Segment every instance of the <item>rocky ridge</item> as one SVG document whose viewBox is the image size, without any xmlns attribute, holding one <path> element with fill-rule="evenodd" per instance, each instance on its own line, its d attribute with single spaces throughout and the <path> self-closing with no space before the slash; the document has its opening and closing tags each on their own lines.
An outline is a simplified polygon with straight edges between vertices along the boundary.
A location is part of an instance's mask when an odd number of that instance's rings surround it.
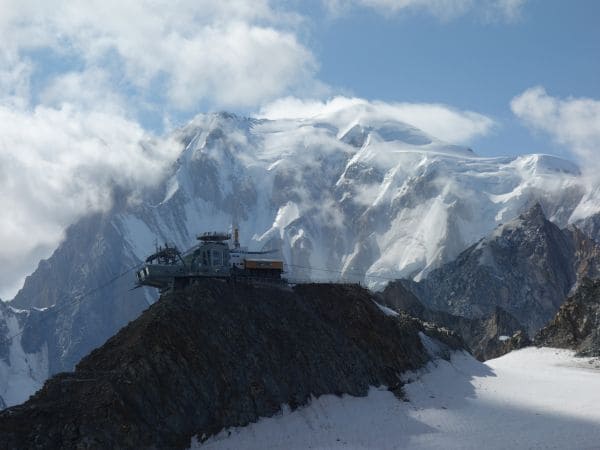
<svg viewBox="0 0 600 450">
<path fill-rule="evenodd" d="M 0 412 L 0 448 L 187 448 L 193 435 L 202 440 L 228 427 L 245 425 L 261 417 L 276 414 L 284 403 L 293 408 L 308 402 L 312 396 L 327 394 L 365 396 L 370 386 L 385 385 L 398 396 L 402 396 L 401 372 L 419 368 L 432 359 L 423 341 L 435 339 L 446 352 L 461 348 L 461 340 L 449 331 L 425 324 L 404 314 L 388 314 L 376 304 L 372 293 L 355 285 L 256 286 L 215 281 L 207 281 L 183 291 L 168 294 L 108 341 L 77 364 L 75 372 L 55 375 L 25 404 Z"/>
<path fill-rule="evenodd" d="M 600 280 L 585 279 L 560 308 L 555 317 L 543 328 L 537 333 L 534 340 L 536 345 L 549 347 L 566 348 L 577 351 L 578 356 L 600 357 Z"/>
<path fill-rule="evenodd" d="M 523 326 L 511 315 L 500 307 L 496 307 L 492 313 L 482 318 L 470 318 L 454 315 L 444 311 L 433 310 L 423 305 L 421 301 L 400 282 L 391 282 L 379 295 L 381 303 L 398 311 L 402 311 L 414 317 L 449 329 L 461 336 L 469 350 L 478 359 L 483 361 L 501 356 L 513 350 L 525 347 L 531 344 Z"/>
<path fill-rule="evenodd" d="M 545 217 L 542 206 L 538 203 L 514 220 L 500 226 L 492 233 L 460 254 L 457 259 L 433 271 L 422 281 L 403 280 L 404 285 L 430 308 L 470 318 L 480 318 L 493 313 L 498 306 L 521 322 L 531 337 L 552 318 L 571 290 L 585 276 L 598 276 L 600 265 L 600 246 L 575 227 L 561 229 Z"/>
</svg>

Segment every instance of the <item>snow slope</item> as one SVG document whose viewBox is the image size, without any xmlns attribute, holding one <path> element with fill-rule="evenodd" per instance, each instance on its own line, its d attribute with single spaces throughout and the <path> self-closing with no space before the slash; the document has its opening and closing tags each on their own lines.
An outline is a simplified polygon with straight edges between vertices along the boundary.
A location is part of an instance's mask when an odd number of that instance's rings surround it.
<svg viewBox="0 0 600 450">
<path fill-rule="evenodd" d="M 0 409 L 22 403 L 27 400 L 29 396 L 41 388 L 48 375 L 48 353 L 46 344 L 36 352 L 27 352 L 22 346 L 22 327 L 20 323 L 29 312 L 16 310 L 6 305 L 0 305 L 0 328 L 7 336 L 0 336 Z"/>
<path fill-rule="evenodd" d="M 199 446 L 195 440 L 191 448 L 222 449 L 322 449 L 326 448 L 361 449 L 502 449 L 549 448 L 596 449 L 600 438 L 600 361 L 587 358 L 575 358 L 572 351 L 545 348 L 527 348 L 481 364 L 465 353 L 454 353 L 450 362 L 438 360 L 422 372 L 406 375 L 411 382 L 404 387 L 410 403 L 398 401 L 389 391 L 373 388 L 366 398 L 325 396 L 313 400 L 309 406 L 292 412 L 286 410 L 276 417 L 263 419 L 246 427 L 224 431 Z"/>
<path fill-rule="evenodd" d="M 584 193 L 578 168 L 570 162 L 547 155 L 524 155 L 516 157 L 481 158 L 467 148 L 445 143 L 411 126 L 371 110 L 349 109 L 305 119 L 271 121 L 245 118 L 223 113 L 199 116 L 180 131 L 177 139 L 183 143 L 184 148 L 170 176 L 157 192 L 114 216 L 114 225 L 122 236 L 134 259 L 141 259 L 151 251 L 155 239 L 172 241 L 182 248 L 190 248 L 198 232 L 229 227 L 234 221 L 240 226 L 242 243 L 253 249 L 265 247 L 281 249 L 290 277 L 323 280 L 341 278 L 362 281 L 375 288 L 383 286 L 389 278 L 420 278 L 442 263 L 454 259 L 461 251 L 487 234 L 500 223 L 510 220 L 537 201 L 541 202 L 550 219 L 565 226 Z"/>
</svg>

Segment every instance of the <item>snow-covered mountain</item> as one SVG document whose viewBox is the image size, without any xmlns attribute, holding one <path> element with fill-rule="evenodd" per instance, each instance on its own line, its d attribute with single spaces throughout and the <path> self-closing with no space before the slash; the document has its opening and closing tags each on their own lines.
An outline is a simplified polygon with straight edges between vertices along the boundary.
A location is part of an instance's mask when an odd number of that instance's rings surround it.
<svg viewBox="0 0 600 450">
<path fill-rule="evenodd" d="M 111 222 L 132 260 L 138 260 L 151 251 L 156 240 L 169 240 L 186 249 L 192 245 L 199 230 L 224 229 L 236 221 L 242 230 L 242 238 L 252 247 L 276 247 L 282 250 L 292 276 L 309 276 L 315 280 L 339 277 L 365 279 L 369 285 L 384 285 L 386 280 L 378 277 L 422 277 L 443 262 L 454 259 L 464 248 L 483 237 L 496 226 L 513 218 L 539 200 L 551 221 L 565 226 L 584 193 L 579 181 L 579 171 L 572 163 L 547 155 L 529 155 L 516 157 L 480 158 L 467 148 L 445 144 L 406 124 L 380 117 L 362 105 L 326 116 L 303 120 L 255 120 L 224 114 L 200 116 L 177 133 L 185 148 L 166 181 L 143 198 L 119 202 L 105 217 Z M 29 303 L 33 293 L 19 293 L 17 303 Z M 105 245 L 122 244 L 110 241 Z"/>
<path fill-rule="evenodd" d="M 254 249 L 275 248 L 282 252 L 289 278 L 324 280 L 337 279 L 360 280 L 377 289 L 393 278 L 421 278 L 496 228 L 539 201 L 549 219 L 564 227 L 585 193 L 578 170 L 572 163 L 547 155 L 488 158 L 479 157 L 469 149 L 444 143 L 407 124 L 385 116 L 374 107 L 361 105 L 306 119 L 282 120 L 249 119 L 224 113 L 201 115 L 176 133 L 183 151 L 162 184 L 135 197 L 115 187 L 113 209 L 85 218 L 68 228 L 64 242 L 28 279 L 12 303 L 17 308 L 48 307 L 47 319 L 25 329 L 23 337 L 36 343 L 35 351 L 47 344 L 50 373 L 71 369 L 80 358 L 103 342 L 156 298 L 156 293 L 141 289 L 131 292 L 133 273 L 111 281 L 152 252 L 156 242 L 172 241 L 183 250 L 193 245 L 198 232 L 228 228 L 234 221 L 241 229 L 242 244 Z"/>
</svg>

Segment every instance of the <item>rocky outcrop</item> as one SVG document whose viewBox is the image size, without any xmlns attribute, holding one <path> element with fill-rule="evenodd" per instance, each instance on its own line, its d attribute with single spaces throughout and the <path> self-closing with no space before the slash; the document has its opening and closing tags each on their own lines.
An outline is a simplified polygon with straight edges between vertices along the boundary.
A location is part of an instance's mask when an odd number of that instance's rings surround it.
<svg viewBox="0 0 600 450">
<path fill-rule="evenodd" d="M 419 282 L 404 280 L 406 286 L 431 308 L 470 318 L 480 318 L 492 314 L 498 306 L 508 312 L 524 325 L 529 335 L 533 335 L 552 318 L 580 277 L 598 274 L 600 263 L 600 246 L 575 228 L 561 230 L 546 218 L 540 205 L 536 204 L 526 213 L 496 229 L 493 233 L 461 253 L 457 259 L 430 273 L 429 277 Z"/>
<path fill-rule="evenodd" d="M 427 322 L 433 323 L 451 330 L 462 338 L 472 354 L 481 361 L 498 357 L 511 351 L 531 344 L 523 327 L 514 317 L 500 307 L 496 307 L 491 314 L 483 318 L 470 318 L 454 315 L 444 311 L 433 310 L 423 305 L 421 301 L 400 282 L 392 282 L 379 294 L 381 303 Z"/>
<path fill-rule="evenodd" d="M 600 212 L 597 213 L 590 215 L 587 217 L 575 221 L 575 225 L 588 237 L 600 243 Z M 600 194 L 600 190 L 596 193 Z"/>
<path fill-rule="evenodd" d="M 600 356 L 600 280 L 593 281 L 586 278 L 580 285 L 573 295 L 563 304 L 551 322 L 537 333 L 535 337 L 535 345 L 542 346 L 573 349 L 577 351 L 579 356 Z"/>
<path fill-rule="evenodd" d="M 157 297 L 145 289 L 131 290 L 134 277 L 132 272 L 119 276 L 139 261 L 132 258 L 126 245 L 113 245 L 108 243 L 119 242 L 118 231 L 113 224 L 105 215 L 95 214 L 68 228 L 65 241 L 54 253 L 50 259 L 41 261 L 35 274 L 27 278 L 24 287 L 10 304 L 15 307 L 31 309 L 31 314 L 25 323 L 22 341 L 26 352 L 35 352 L 46 345 L 48 349 L 50 374 L 71 370 L 82 357 L 101 344 L 149 306 L 148 294 Z"/>
<path fill-rule="evenodd" d="M 28 402 L 0 413 L 0 448 L 186 448 L 195 434 L 201 440 L 227 427 L 241 426 L 279 411 L 283 403 L 295 408 L 309 401 L 311 397 L 326 394 L 366 395 L 371 385 L 384 385 L 401 396 L 400 373 L 422 367 L 431 357 L 421 340 L 421 332 L 436 339 L 447 349 L 459 349 L 462 341 L 449 331 L 428 326 L 404 314 L 386 314 L 376 303 L 373 294 L 355 285 L 256 286 L 215 281 L 207 281 L 183 291 L 168 294 L 101 347 L 83 359 L 72 373 L 62 373 L 52 378 Z"/>
<path fill-rule="evenodd" d="M 572 243 L 574 250 L 575 272 L 578 282 L 586 278 L 595 279 L 600 277 L 600 248 L 599 241 L 589 237 L 586 233 L 575 226 L 570 226 L 563 230 L 563 231 L 569 238 Z"/>
<path fill-rule="evenodd" d="M 30 350 L 23 340 L 23 326 L 27 323 L 33 323 L 32 316 L 38 315 L 39 311 L 17 310 L 5 303 L 0 302 L 0 410 L 24 402 L 34 392 L 41 387 L 48 376 L 48 354 L 46 345 L 38 346 L 37 350 Z"/>
</svg>

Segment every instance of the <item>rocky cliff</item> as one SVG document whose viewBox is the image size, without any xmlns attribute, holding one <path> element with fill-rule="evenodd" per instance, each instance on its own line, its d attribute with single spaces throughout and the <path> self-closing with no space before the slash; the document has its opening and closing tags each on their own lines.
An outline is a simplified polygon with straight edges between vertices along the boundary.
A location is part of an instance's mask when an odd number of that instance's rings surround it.
<svg viewBox="0 0 600 450">
<path fill-rule="evenodd" d="M 600 264 L 600 248 L 596 242 L 588 238 L 576 228 L 572 227 L 562 230 L 546 218 L 540 204 L 535 204 L 531 209 L 517 218 L 499 227 L 492 233 L 460 254 L 457 259 L 430 273 L 427 278 L 418 282 L 404 280 L 405 286 L 429 307 L 465 317 L 474 318 L 490 315 L 499 307 L 506 311 L 524 325 L 531 336 L 551 319 L 577 282 L 584 276 L 598 276 Z"/>
<path fill-rule="evenodd" d="M 23 288 L 10 304 L 15 307 L 31 309 L 42 308 L 25 321 L 22 341 L 24 352 L 35 352 L 46 345 L 48 349 L 50 374 L 72 369 L 83 356 L 102 344 L 118 330 L 140 314 L 156 298 L 156 294 L 147 289 L 131 290 L 134 278 L 133 272 L 115 280 L 120 274 L 140 261 L 132 257 L 127 245 L 115 245 L 119 240 L 119 233 L 112 222 L 104 215 L 95 213 L 67 229 L 65 241 L 54 253 L 51 259 L 41 261 L 34 275 L 28 277 Z"/>
<path fill-rule="evenodd" d="M 186 448 L 193 435 L 203 439 L 227 427 L 244 425 L 279 411 L 282 404 L 288 404 L 293 408 L 308 402 L 312 396 L 346 393 L 357 396 L 366 395 L 369 386 L 385 385 L 398 396 L 402 395 L 399 373 L 421 367 L 433 357 L 424 346 L 433 337 L 447 351 L 460 348 L 462 342 L 449 331 L 429 326 L 406 315 L 391 313 L 375 303 L 373 294 L 355 285 L 256 286 L 215 281 L 207 281 L 186 290 L 166 295 L 101 347 L 83 359 L 72 373 L 61 373 L 52 378 L 25 404 L 0 412 L 0 448 Z"/>
<path fill-rule="evenodd" d="M 24 326 L 28 323 L 34 323 L 42 312 L 35 310 L 28 311 L 16 309 L 0 301 L 0 409 L 24 402 L 30 395 L 41 387 L 48 376 L 48 347 L 44 345 L 37 345 L 35 350 L 30 348 L 23 339 Z"/>
<path fill-rule="evenodd" d="M 522 325 L 511 315 L 500 307 L 496 307 L 492 313 L 482 318 L 470 318 L 454 315 L 444 311 L 433 310 L 423 305 L 421 301 L 400 282 L 391 282 L 379 295 L 381 303 L 427 322 L 431 322 L 449 329 L 453 331 L 463 339 L 469 350 L 477 359 L 483 361 L 501 356 L 513 350 L 527 346 L 531 343 Z"/>
<path fill-rule="evenodd" d="M 535 337 L 535 343 L 539 346 L 566 348 L 576 350 L 579 356 L 591 356 L 600 357 L 600 280 L 585 279 L 574 293 L 560 308 L 556 315 L 548 325 L 539 331 Z"/>
</svg>

